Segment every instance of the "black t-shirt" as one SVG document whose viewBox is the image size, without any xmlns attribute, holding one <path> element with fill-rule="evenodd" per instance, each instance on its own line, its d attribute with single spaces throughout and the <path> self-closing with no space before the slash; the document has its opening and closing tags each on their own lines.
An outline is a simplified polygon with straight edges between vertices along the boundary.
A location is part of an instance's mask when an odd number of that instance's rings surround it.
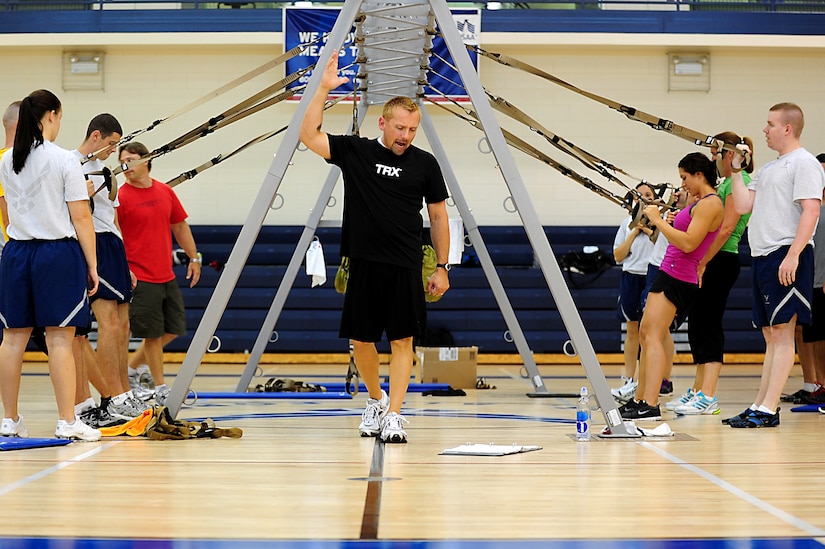
<svg viewBox="0 0 825 549">
<path fill-rule="evenodd" d="M 445 201 L 448 195 L 440 167 L 433 155 L 412 145 L 400 156 L 387 149 L 376 139 L 329 135 L 331 162 L 342 169 L 344 184 L 344 202 L 342 236 L 340 252 L 342 256 L 392 264 L 415 269 L 421 269 L 423 220 L 420 211 L 425 200 L 427 204 Z"/>
</svg>

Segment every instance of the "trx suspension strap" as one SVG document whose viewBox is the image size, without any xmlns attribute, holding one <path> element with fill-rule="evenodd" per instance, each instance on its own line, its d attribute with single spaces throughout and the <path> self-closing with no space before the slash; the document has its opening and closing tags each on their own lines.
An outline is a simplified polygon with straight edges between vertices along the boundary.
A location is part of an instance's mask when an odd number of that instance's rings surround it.
<svg viewBox="0 0 825 549">
<path fill-rule="evenodd" d="M 714 139 L 713 136 L 704 134 L 677 124 L 670 120 L 666 120 L 581 89 L 546 72 L 514 58 L 498 53 L 489 52 L 478 46 L 467 44 L 467 48 L 500 64 L 519 69 L 544 79 L 602 104 L 624 114 L 630 119 L 644 123 L 654 129 L 663 131 L 692 142 L 698 146 L 715 147 L 719 150 L 730 150 L 742 154 L 743 151 L 732 145 L 725 144 L 722 140 Z M 749 157 L 744 160 L 749 163 Z"/>
<path fill-rule="evenodd" d="M 166 182 L 170 187 L 174 187 L 185 181 L 193 178 L 204 171 L 228 159 L 248 148 L 254 145 L 264 141 L 285 131 L 289 126 L 285 126 L 277 130 L 263 134 L 249 141 L 240 147 L 226 154 L 220 154 L 197 167 L 182 173 L 178 176 Z M 350 96 L 343 96 L 327 102 L 325 110 Z"/>
<path fill-rule="evenodd" d="M 118 143 L 112 146 L 116 147 L 130 141 L 140 134 L 150 131 L 162 123 L 169 121 L 237 87 L 262 74 L 282 64 L 286 61 L 302 53 L 312 45 L 323 39 L 325 34 L 309 42 L 300 44 L 272 60 L 243 75 L 183 107 L 169 116 L 154 121 L 146 128 L 137 130 L 121 138 Z M 111 147 L 107 147 L 98 151 L 91 153 L 81 161 L 82 164 L 96 158 Z"/>
</svg>

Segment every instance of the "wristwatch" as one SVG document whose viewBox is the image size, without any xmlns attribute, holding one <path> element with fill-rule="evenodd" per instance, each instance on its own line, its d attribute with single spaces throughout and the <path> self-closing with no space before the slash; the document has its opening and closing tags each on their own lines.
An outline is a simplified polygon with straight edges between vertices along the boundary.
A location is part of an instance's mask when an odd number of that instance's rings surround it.
<svg viewBox="0 0 825 549">
<path fill-rule="evenodd" d="M 198 263 L 198 264 L 202 263 L 202 256 L 200 252 L 199 251 L 197 257 L 190 257 L 189 260 L 190 263 Z"/>
<path fill-rule="evenodd" d="M 448 263 L 437 263 L 436 266 L 436 268 L 442 268 L 446 270 L 446 271 L 450 271 L 451 269 L 451 265 Z"/>
</svg>

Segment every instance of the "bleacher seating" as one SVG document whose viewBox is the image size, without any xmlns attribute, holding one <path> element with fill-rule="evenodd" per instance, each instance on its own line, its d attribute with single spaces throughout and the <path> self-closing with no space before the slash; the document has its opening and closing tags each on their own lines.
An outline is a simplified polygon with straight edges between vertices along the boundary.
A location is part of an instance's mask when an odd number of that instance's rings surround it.
<svg viewBox="0 0 825 549">
<path fill-rule="evenodd" d="M 532 351 L 536 353 L 560 353 L 569 338 L 542 272 L 534 263 L 533 251 L 522 227 L 481 227 L 480 232 Z M 252 348 L 304 227 L 296 226 L 264 226 L 260 233 L 216 332 L 221 342 L 220 352 L 242 352 Z M 337 337 L 337 330 L 343 297 L 335 292 L 332 283 L 339 261 L 340 229 L 320 228 L 317 232 L 325 253 L 328 281 L 323 287 L 312 288 L 302 268 L 289 294 L 266 352 L 347 352 L 347 342 Z M 466 248 L 464 264 L 450 271 L 451 290 L 440 302 L 428 305 L 430 330 L 449 330 L 458 346 L 477 345 L 480 352 L 493 353 L 517 352 L 482 269 L 473 262 L 473 249 Z M 184 278 L 185 268 L 176 266 L 186 305 L 189 335 L 170 343 L 168 351 L 186 351 L 221 273 L 209 263 L 219 267 L 227 260 L 240 230 L 240 226 L 193 226 L 192 231 L 205 261 L 200 285 L 190 289 Z M 596 352 L 616 353 L 621 351 L 621 328 L 615 312 L 620 267 L 613 267 L 593 283 L 581 288 L 571 288 L 571 294 Z M 764 348 L 761 336 L 750 324 L 750 290 L 749 259 L 746 244 L 741 255 L 743 262 L 742 273 L 732 293 L 726 320 L 727 352 L 762 352 Z M 571 250 L 579 250 L 586 245 L 594 245 L 611 254 L 615 227 L 578 227 L 546 227 L 545 232 L 557 257 Z"/>
</svg>

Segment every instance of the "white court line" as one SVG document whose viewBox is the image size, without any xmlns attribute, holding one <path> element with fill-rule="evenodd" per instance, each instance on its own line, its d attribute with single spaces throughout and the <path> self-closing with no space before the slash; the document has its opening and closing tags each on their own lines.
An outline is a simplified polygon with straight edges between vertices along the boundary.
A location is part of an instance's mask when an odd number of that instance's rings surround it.
<svg viewBox="0 0 825 549">
<path fill-rule="evenodd" d="M 819 528 L 772 505 L 718 477 L 667 452 L 652 443 L 640 441 L 640 444 L 672 462 L 694 473 L 752 505 L 801 530 L 814 537 L 825 537 L 825 530 Z"/>
<path fill-rule="evenodd" d="M 33 474 L 9 485 L 0 488 L 0 497 L 6 495 L 16 489 L 20 488 L 60 470 L 64 469 L 69 466 L 82 461 L 107 449 L 117 443 L 113 441 L 95 448 L 68 460 L 64 461 Z"/>
</svg>

